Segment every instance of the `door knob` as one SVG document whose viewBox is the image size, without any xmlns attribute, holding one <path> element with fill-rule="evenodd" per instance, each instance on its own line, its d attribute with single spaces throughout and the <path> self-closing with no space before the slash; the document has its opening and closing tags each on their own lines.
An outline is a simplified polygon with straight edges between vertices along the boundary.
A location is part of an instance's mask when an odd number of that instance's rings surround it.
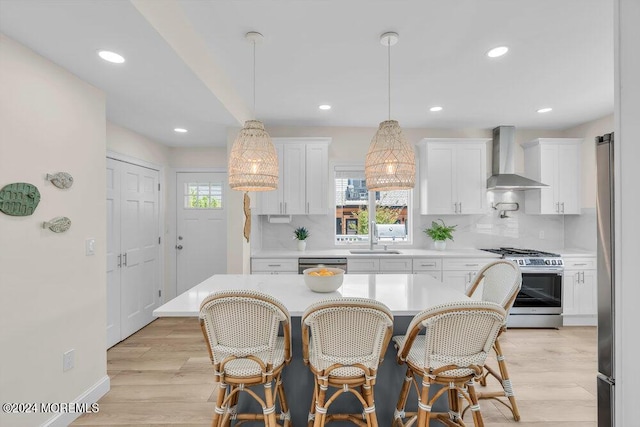
<svg viewBox="0 0 640 427">
<path fill-rule="evenodd" d="M 183 246 L 181 245 L 177 245 L 174 247 L 178 250 L 182 250 L 183 248 Z"/>
</svg>

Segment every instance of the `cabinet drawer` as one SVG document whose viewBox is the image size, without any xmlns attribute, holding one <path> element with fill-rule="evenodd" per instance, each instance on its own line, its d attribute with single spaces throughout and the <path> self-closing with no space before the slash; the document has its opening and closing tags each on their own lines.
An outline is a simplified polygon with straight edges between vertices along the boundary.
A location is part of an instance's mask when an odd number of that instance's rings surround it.
<svg viewBox="0 0 640 427">
<path fill-rule="evenodd" d="M 433 259 L 414 259 L 412 267 L 414 272 L 429 271 L 440 271 L 442 268 L 442 259 L 438 258 Z"/>
<path fill-rule="evenodd" d="M 298 259 L 264 259 L 252 259 L 252 263 L 251 267 L 252 273 L 263 272 L 289 272 L 297 274 L 298 268 Z"/>
<path fill-rule="evenodd" d="M 565 269 L 581 270 L 585 270 L 596 269 L 597 262 L 596 257 L 587 257 L 583 258 L 563 258 L 563 262 L 565 266 Z"/>
<path fill-rule="evenodd" d="M 395 272 L 402 273 L 412 273 L 412 259 L 396 259 L 398 258 L 388 259 L 380 259 L 380 271 L 384 273 L 391 273 Z"/>
<path fill-rule="evenodd" d="M 380 260 L 376 258 L 356 258 L 358 259 L 349 258 L 348 260 L 347 273 L 378 273 L 380 269 Z"/>
<path fill-rule="evenodd" d="M 472 258 L 455 258 L 449 259 L 445 258 L 443 261 L 443 271 L 472 270 L 477 271 L 487 264 L 492 261 L 492 259 L 486 258 L 480 258 L 476 259 Z"/>
</svg>

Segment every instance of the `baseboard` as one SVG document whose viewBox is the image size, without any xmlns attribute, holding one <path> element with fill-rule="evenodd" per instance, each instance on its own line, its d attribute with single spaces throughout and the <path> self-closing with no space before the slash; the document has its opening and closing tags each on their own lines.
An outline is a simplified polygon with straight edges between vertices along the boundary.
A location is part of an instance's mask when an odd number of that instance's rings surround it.
<svg viewBox="0 0 640 427">
<path fill-rule="evenodd" d="M 110 390 L 110 379 L 108 376 L 104 376 L 92 386 L 83 393 L 71 403 L 78 404 L 85 404 L 90 405 L 97 402 L 102 397 Z M 76 419 L 84 413 L 81 412 L 79 413 L 61 413 L 56 415 L 45 422 L 41 427 L 65 427 L 71 424 Z"/>
<path fill-rule="evenodd" d="M 563 315 L 563 326 L 597 326 L 597 315 Z"/>
</svg>

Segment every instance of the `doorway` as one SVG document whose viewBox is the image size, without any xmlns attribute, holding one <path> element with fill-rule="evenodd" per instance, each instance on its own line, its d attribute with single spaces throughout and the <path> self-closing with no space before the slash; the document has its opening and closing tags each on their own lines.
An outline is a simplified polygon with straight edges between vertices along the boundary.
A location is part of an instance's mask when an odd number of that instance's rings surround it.
<svg viewBox="0 0 640 427">
<path fill-rule="evenodd" d="M 176 172 L 176 277 L 176 295 L 180 295 L 214 274 L 224 274 L 227 270 L 227 241 L 226 200 L 227 174 L 223 172 Z"/>
</svg>

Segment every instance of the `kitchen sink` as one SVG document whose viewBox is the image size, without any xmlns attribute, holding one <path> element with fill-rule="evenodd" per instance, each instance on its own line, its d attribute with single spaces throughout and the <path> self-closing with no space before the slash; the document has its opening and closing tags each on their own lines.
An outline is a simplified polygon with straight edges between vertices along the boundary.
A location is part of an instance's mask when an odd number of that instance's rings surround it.
<svg viewBox="0 0 640 427">
<path fill-rule="evenodd" d="M 392 250 L 372 249 L 374 250 L 366 249 L 355 249 L 350 251 L 351 254 L 367 254 L 386 255 L 401 254 L 401 252 L 396 250 Z"/>
</svg>

